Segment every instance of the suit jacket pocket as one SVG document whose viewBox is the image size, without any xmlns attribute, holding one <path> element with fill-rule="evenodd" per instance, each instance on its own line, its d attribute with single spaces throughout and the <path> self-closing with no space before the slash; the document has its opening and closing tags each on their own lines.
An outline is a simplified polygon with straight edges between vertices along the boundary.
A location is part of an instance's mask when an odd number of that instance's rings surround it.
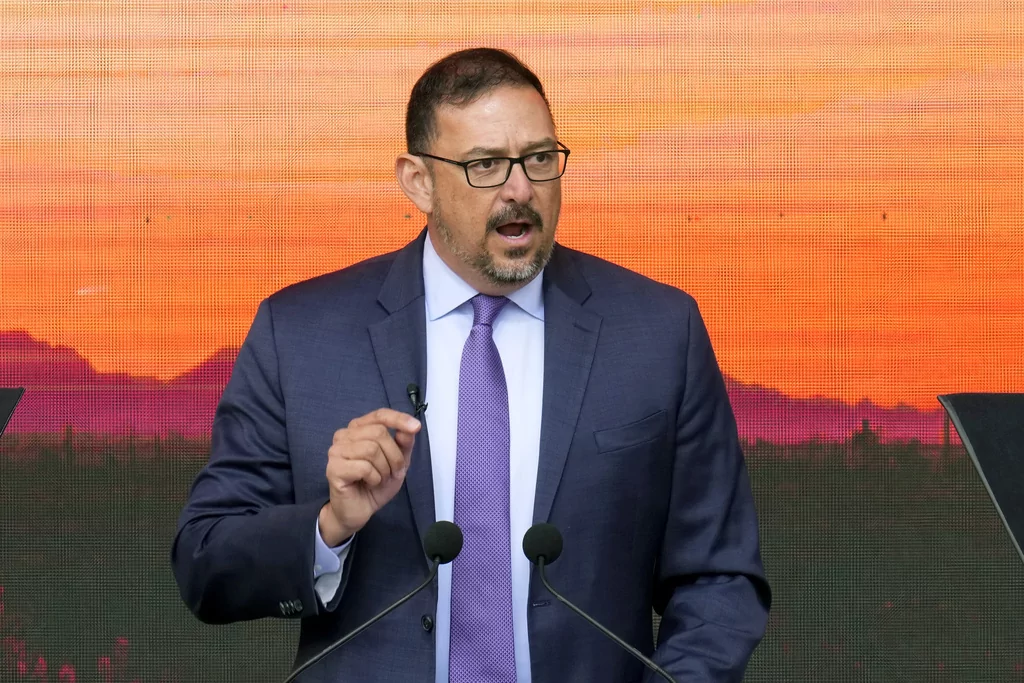
<svg viewBox="0 0 1024 683">
<path fill-rule="evenodd" d="M 594 432 L 594 436 L 599 452 L 605 453 L 624 449 L 658 439 L 663 436 L 667 418 L 665 410 L 660 410 L 655 413 L 639 420 L 622 426 L 606 429 Z"/>
</svg>

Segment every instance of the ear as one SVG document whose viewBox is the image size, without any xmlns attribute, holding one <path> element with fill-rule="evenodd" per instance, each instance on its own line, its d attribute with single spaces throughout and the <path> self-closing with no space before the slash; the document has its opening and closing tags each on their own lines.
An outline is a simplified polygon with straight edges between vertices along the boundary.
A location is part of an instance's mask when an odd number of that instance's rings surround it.
<svg viewBox="0 0 1024 683">
<path fill-rule="evenodd" d="M 433 187 L 433 182 L 422 158 L 408 154 L 403 154 L 397 157 L 395 165 L 396 178 L 405 195 L 424 213 L 429 215 L 433 209 L 432 195 Z"/>
</svg>

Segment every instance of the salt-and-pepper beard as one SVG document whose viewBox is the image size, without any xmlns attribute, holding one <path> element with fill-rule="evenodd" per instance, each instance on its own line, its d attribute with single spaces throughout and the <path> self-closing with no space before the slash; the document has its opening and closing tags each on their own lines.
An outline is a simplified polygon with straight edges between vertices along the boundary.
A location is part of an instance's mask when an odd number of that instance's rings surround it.
<svg viewBox="0 0 1024 683">
<path fill-rule="evenodd" d="M 492 284 L 500 286 L 523 284 L 532 280 L 547 264 L 553 252 L 553 241 L 540 245 L 532 260 L 526 263 L 514 262 L 506 266 L 498 266 L 487 247 L 487 240 L 490 234 L 497 231 L 497 227 L 508 222 L 522 219 L 530 221 L 535 231 L 544 232 L 543 221 L 540 215 L 531 207 L 518 204 L 511 205 L 490 218 L 475 254 L 469 253 L 456 240 L 451 230 L 445 222 L 440 204 L 435 194 L 434 201 L 433 221 L 442 240 L 448 250 L 470 267 L 482 275 Z M 512 247 L 505 250 L 505 256 L 514 260 L 526 255 L 528 247 Z"/>
</svg>

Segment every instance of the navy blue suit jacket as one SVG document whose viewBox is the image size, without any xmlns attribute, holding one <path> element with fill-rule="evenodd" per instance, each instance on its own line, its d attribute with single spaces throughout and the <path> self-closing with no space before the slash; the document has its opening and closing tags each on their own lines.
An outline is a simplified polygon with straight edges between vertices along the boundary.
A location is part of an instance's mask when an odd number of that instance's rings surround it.
<svg viewBox="0 0 1024 683">
<path fill-rule="evenodd" d="M 534 520 L 554 523 L 564 535 L 564 553 L 549 569 L 549 578 L 566 596 L 685 683 L 738 681 L 766 626 L 771 594 L 763 573 L 753 499 L 724 382 L 696 304 L 689 295 L 592 256 L 557 245 L 544 276 L 545 330 L 544 395 Z M 203 622 L 222 623 L 272 616 L 302 618 L 297 662 L 302 662 L 424 580 L 429 568 L 420 542 L 434 515 L 430 453 L 425 431 L 418 436 L 405 487 L 357 534 L 334 605 L 320 605 L 313 582 L 315 522 L 329 495 L 324 471 L 333 434 L 353 418 L 383 406 L 410 412 L 407 384 L 427 386 L 422 262 L 424 234 L 405 248 L 281 290 L 261 303 L 214 417 L 211 459 L 195 480 L 172 549 L 172 566 L 184 601 Z M 654 680 L 639 663 L 547 594 L 535 571 L 531 579 L 528 623 L 533 683 L 617 683 Z M 436 609 L 436 583 L 306 673 L 302 682 L 434 681 L 434 635 L 425 626 Z M 656 650 L 652 641 L 651 607 L 663 615 Z"/>
</svg>

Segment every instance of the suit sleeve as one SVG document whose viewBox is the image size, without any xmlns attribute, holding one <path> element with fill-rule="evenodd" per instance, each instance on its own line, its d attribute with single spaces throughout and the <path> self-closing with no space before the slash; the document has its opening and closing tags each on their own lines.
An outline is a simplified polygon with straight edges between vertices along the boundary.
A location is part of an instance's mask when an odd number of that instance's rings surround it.
<svg viewBox="0 0 1024 683">
<path fill-rule="evenodd" d="M 236 360 L 232 375 L 215 412 L 209 461 L 196 478 L 180 517 L 171 555 L 172 566 L 183 600 L 200 620 L 210 623 L 227 623 L 270 616 L 301 617 L 312 615 L 321 610 L 314 587 L 315 527 L 324 500 L 296 505 L 270 301 L 262 302 Z"/>
<path fill-rule="evenodd" d="M 753 497 L 724 381 L 696 304 L 691 304 L 686 347 L 686 377 L 677 421 L 676 450 L 669 518 L 656 571 L 655 608 L 662 615 L 655 660 L 680 681 L 708 683 L 741 682 L 748 660 L 764 634 L 772 597 L 760 557 L 758 526 Z M 655 675 L 648 675 L 645 682 L 662 680 Z"/>
</svg>

